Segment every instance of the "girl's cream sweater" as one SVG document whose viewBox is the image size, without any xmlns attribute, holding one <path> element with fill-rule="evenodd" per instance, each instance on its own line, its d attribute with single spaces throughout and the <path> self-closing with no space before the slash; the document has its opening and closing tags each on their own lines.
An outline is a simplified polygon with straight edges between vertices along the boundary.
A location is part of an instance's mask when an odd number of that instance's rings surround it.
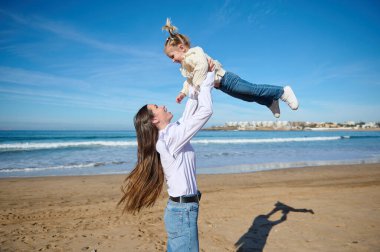
<svg viewBox="0 0 380 252">
<path fill-rule="evenodd" d="M 183 85 L 183 90 L 182 88 L 181 93 L 188 95 L 188 85 L 192 85 L 197 91 L 202 83 L 206 78 L 208 70 L 208 60 L 209 58 L 213 60 L 215 67 L 215 82 L 220 82 L 225 73 L 225 71 L 222 66 L 218 61 L 213 59 L 204 52 L 202 48 L 198 47 L 193 47 L 188 50 L 185 54 L 184 59 L 182 62 L 180 70 L 182 75 L 186 78 L 186 80 Z"/>
</svg>

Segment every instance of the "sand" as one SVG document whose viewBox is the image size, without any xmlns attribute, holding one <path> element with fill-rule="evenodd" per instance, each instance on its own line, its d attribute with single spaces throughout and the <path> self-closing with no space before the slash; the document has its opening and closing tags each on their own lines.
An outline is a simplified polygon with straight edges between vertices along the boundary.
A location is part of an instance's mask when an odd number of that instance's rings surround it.
<svg viewBox="0 0 380 252">
<path fill-rule="evenodd" d="M 200 208 L 199 225 L 200 247 L 202 251 L 250 251 L 380 251 L 380 164 L 331 166 L 289 169 L 242 174 L 214 175 L 198 175 L 198 182 L 203 194 Z M 165 190 L 155 206 L 136 215 L 122 215 L 116 204 L 121 195 L 120 188 L 125 175 L 109 175 L 103 176 L 52 177 L 0 179 L 0 251 L 166 251 L 166 235 L 163 222 L 163 213 L 167 198 Z"/>
</svg>

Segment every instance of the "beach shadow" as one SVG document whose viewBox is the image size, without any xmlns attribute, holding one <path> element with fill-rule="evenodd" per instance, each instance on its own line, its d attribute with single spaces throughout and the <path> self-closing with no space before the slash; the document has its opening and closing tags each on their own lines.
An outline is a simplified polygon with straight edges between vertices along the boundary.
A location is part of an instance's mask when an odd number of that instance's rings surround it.
<svg viewBox="0 0 380 252">
<path fill-rule="evenodd" d="M 277 202 L 273 210 L 265 215 L 259 215 L 254 219 L 253 223 L 246 233 L 234 244 L 238 252 L 256 252 L 263 251 L 268 237 L 271 230 L 274 226 L 286 221 L 289 212 L 299 212 L 315 214 L 312 209 L 296 209 L 285 204 L 281 202 Z M 282 216 L 277 220 L 268 220 L 272 215 L 281 210 Z"/>
</svg>

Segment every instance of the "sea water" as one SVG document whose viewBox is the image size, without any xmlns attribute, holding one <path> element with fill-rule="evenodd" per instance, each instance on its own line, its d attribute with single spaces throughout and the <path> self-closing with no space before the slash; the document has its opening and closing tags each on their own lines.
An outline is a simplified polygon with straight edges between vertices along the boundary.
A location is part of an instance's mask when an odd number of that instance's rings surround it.
<svg viewBox="0 0 380 252">
<path fill-rule="evenodd" d="M 196 152 L 197 160 L 197 173 L 236 173 L 295 167 L 302 167 L 316 165 L 341 164 L 380 163 L 380 131 L 374 131 L 222 131 L 200 131 L 191 142 Z M 0 177 L 50 176 L 73 175 L 110 174 L 126 173 L 130 172 L 136 162 L 137 154 L 137 145 L 135 131 L 0 131 Z"/>
</svg>

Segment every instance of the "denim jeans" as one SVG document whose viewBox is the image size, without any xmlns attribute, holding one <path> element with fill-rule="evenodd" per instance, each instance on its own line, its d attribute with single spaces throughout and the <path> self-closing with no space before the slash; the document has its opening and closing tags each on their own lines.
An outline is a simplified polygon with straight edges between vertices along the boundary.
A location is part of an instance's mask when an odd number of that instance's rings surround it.
<svg viewBox="0 0 380 252">
<path fill-rule="evenodd" d="M 230 72 L 226 72 L 224 76 L 222 77 L 219 89 L 229 95 L 242 100 L 250 102 L 256 102 L 260 104 L 268 107 L 272 104 L 273 100 L 277 100 L 281 97 L 284 92 L 283 87 L 279 86 L 270 85 L 264 84 L 253 84 L 242 79 L 237 75 Z"/>
<path fill-rule="evenodd" d="M 164 219 L 166 231 L 168 236 L 167 247 L 167 252 L 175 252 L 179 251 L 194 252 L 199 252 L 198 231 L 198 225 L 197 223 L 198 219 L 199 203 L 179 203 L 169 200 L 166 207 L 165 212 Z"/>
</svg>

